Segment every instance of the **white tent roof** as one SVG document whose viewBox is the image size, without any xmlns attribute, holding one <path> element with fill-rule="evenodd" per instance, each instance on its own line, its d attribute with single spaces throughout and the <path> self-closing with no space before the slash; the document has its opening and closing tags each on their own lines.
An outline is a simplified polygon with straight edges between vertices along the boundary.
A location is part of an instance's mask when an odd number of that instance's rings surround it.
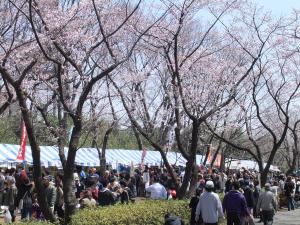
<svg viewBox="0 0 300 225">
<path fill-rule="evenodd" d="M 135 164 L 140 164 L 141 162 L 142 151 L 135 150 L 113 149 L 106 149 L 106 161 L 110 164 L 115 165 L 119 163 L 128 165 Z M 98 154 L 97 149 L 93 148 L 80 148 L 77 152 L 75 162 L 77 165 L 88 166 L 99 166 L 99 158 Z M 42 164 L 46 167 L 50 166 L 54 166 L 61 167 L 61 164 L 58 153 L 58 148 L 54 146 L 40 146 L 41 152 L 41 160 Z M 20 146 L 18 145 L 4 144 L 0 144 L 0 163 L 15 163 Z M 155 165 L 160 165 L 162 160 L 159 151 L 148 150 L 146 155 L 144 159 L 144 164 Z M 259 170 L 256 162 L 249 160 L 236 160 L 231 162 L 230 167 L 232 169 L 238 169 L 242 167 L 249 169 L 254 169 Z M 174 164 L 178 165 L 185 166 L 186 161 L 180 153 L 168 152 L 167 155 L 170 164 Z M 26 147 L 25 161 L 30 164 L 33 162 L 31 152 L 30 146 Z M 197 154 L 196 159 L 197 164 L 200 164 L 202 162 L 203 156 Z M 275 171 L 279 168 L 271 165 L 271 170 Z M 67 155 L 68 148 L 65 148 L 65 154 Z"/>
</svg>

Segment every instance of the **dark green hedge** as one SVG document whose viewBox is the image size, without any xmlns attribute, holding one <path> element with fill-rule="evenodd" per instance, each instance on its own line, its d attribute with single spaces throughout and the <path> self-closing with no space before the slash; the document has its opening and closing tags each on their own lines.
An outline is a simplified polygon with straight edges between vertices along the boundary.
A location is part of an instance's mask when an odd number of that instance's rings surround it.
<svg viewBox="0 0 300 225">
<path fill-rule="evenodd" d="M 135 204 L 123 205 L 119 205 L 101 208 L 100 207 L 81 210 L 77 211 L 75 215 L 72 218 L 71 225 L 162 225 L 164 222 L 164 216 L 166 213 L 170 213 L 183 219 L 186 225 L 190 224 L 189 223 L 190 215 L 190 211 L 188 207 L 189 200 L 170 200 L 168 201 L 149 200 L 145 201 L 142 201 Z M 21 222 L 15 224 L 17 225 L 50 225 L 50 223 L 33 221 L 34 222 Z M 223 220 L 221 224 L 225 224 Z"/>
<path fill-rule="evenodd" d="M 15 222 L 14 225 L 54 225 L 54 224 L 49 222 L 43 221 L 31 220 L 33 221 L 27 221 L 23 220 L 25 221 Z"/>
<path fill-rule="evenodd" d="M 164 220 L 164 215 L 169 212 L 184 219 L 186 225 L 188 224 L 190 213 L 188 207 L 188 201 L 172 201 L 174 200 L 166 201 L 150 201 L 150 200 L 135 204 L 123 205 L 119 205 L 111 207 L 92 209 L 87 209 L 80 211 L 73 216 L 71 225 L 159 225 L 163 224 Z"/>
</svg>

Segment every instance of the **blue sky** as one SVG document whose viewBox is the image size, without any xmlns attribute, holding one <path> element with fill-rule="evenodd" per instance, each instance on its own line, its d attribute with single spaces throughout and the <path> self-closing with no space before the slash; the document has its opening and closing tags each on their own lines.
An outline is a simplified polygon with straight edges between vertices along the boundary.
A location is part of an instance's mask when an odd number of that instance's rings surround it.
<svg viewBox="0 0 300 225">
<path fill-rule="evenodd" d="M 300 10 L 300 0 L 251 0 L 259 5 L 263 6 L 265 10 L 269 11 L 273 11 L 271 12 L 275 14 L 273 15 L 279 16 L 283 15 L 288 14 L 292 11 L 293 8 L 296 9 Z"/>
</svg>

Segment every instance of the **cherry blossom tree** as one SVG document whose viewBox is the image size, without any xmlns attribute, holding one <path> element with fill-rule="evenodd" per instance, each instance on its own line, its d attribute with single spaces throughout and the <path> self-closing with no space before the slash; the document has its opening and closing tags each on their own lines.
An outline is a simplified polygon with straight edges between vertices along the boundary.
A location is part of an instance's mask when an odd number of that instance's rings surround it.
<svg viewBox="0 0 300 225">
<path fill-rule="evenodd" d="M 42 115 L 46 124 L 58 138 L 61 148 L 66 142 L 65 123 L 66 115 L 71 118 L 73 128 L 68 148 L 68 154 L 65 158 L 61 152 L 64 169 L 63 186 L 65 205 L 65 223 L 70 222 L 70 215 L 74 213 L 76 203 L 72 189 L 75 158 L 83 128 L 84 114 L 87 100 L 91 98 L 92 90 L 100 80 L 108 76 L 113 71 L 129 59 L 144 34 L 148 32 L 163 14 L 156 16 L 152 25 L 146 27 L 139 21 L 144 12 L 139 10 L 142 1 L 138 1 L 133 4 L 127 1 L 84 0 L 70 2 L 74 4 L 67 4 L 63 1 L 34 1 L 10 0 L 8 4 L 13 12 L 9 17 L 13 24 L 8 34 L 3 38 L 0 72 L 3 78 L 13 87 L 17 97 L 27 129 L 33 156 L 35 182 L 38 190 L 40 203 L 46 218 L 55 220 L 45 203 L 45 198 L 43 194 L 39 143 L 36 139 L 35 129 L 31 123 L 31 115 L 26 100 L 32 101 Z M 59 126 L 63 126 L 62 134 L 56 133 L 45 112 L 49 103 L 45 103 L 45 94 L 58 100 L 61 111 L 59 115 L 61 118 Z"/>
<path fill-rule="evenodd" d="M 135 72 L 137 79 L 130 81 L 143 89 L 139 90 L 131 90 L 125 91 L 126 83 L 120 82 L 119 86 L 114 82 L 121 96 L 125 108 L 131 120 L 137 129 L 155 149 L 159 151 L 169 172 L 175 181 L 176 176 L 168 163 L 164 147 L 167 140 L 166 135 L 170 130 L 175 128 L 176 144 L 177 149 L 187 161 L 184 180 L 178 192 L 179 198 L 184 196 L 194 168 L 199 138 L 199 127 L 209 118 L 232 101 L 237 95 L 239 87 L 250 74 L 265 50 L 267 42 L 276 29 L 270 31 L 264 39 L 259 40 L 255 29 L 249 29 L 248 25 L 242 22 L 244 14 L 237 1 L 221 2 L 223 3 L 188 1 L 177 1 L 176 3 L 164 2 L 170 10 L 170 14 L 149 33 L 144 37 L 142 42 L 146 47 L 148 53 L 140 53 L 138 63 L 138 70 L 135 62 L 125 73 Z M 182 145 L 182 133 L 188 126 L 191 130 L 191 134 L 188 148 Z M 209 12 L 212 17 L 202 25 L 199 16 L 201 12 Z M 234 26 L 229 22 L 230 18 L 222 19 L 229 11 L 234 15 Z M 153 127 L 159 128 L 160 137 L 156 139 L 153 135 Z M 132 101 L 126 96 L 135 95 L 138 100 Z M 150 100 L 144 100 L 147 96 L 151 96 Z M 157 94 L 150 94 L 154 89 Z"/>
<path fill-rule="evenodd" d="M 236 149 L 247 152 L 257 162 L 261 176 L 261 184 L 264 185 L 267 180 L 267 175 L 279 149 L 281 148 L 289 130 L 293 130 L 297 125 L 297 120 L 291 112 L 298 107 L 297 102 L 299 95 L 299 73 L 297 65 L 299 59 L 298 55 L 290 51 L 291 43 L 288 38 L 288 27 L 280 21 L 273 25 L 265 26 L 265 29 L 271 29 L 271 33 L 267 32 L 267 35 L 272 34 L 266 43 L 267 47 L 264 53 L 264 57 L 260 58 L 249 79 L 250 86 L 244 86 L 243 97 L 236 101 L 240 109 L 244 113 L 234 114 L 241 116 L 244 120 L 244 129 L 249 141 L 237 142 L 222 137 L 215 133 L 217 137 L 229 144 Z M 264 40 L 262 35 L 259 30 L 263 27 L 256 19 L 260 18 L 253 14 L 253 23 L 260 40 Z M 266 15 L 262 17 L 264 21 L 268 16 Z M 232 125 L 236 127 L 242 125 Z"/>
</svg>

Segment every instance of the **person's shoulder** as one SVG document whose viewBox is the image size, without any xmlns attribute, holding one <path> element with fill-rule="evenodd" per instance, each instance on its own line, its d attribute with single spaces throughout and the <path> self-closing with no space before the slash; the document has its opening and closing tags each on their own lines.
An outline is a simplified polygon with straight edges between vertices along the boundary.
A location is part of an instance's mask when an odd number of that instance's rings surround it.
<svg viewBox="0 0 300 225">
<path fill-rule="evenodd" d="M 210 192 L 211 195 L 216 199 L 220 199 L 218 194 L 214 192 Z"/>
<path fill-rule="evenodd" d="M 271 190 L 266 192 L 265 191 L 266 195 L 272 196 L 276 196 L 275 195 Z"/>
<path fill-rule="evenodd" d="M 211 192 L 214 196 L 219 198 L 219 195 L 217 193 L 213 192 Z"/>
</svg>

